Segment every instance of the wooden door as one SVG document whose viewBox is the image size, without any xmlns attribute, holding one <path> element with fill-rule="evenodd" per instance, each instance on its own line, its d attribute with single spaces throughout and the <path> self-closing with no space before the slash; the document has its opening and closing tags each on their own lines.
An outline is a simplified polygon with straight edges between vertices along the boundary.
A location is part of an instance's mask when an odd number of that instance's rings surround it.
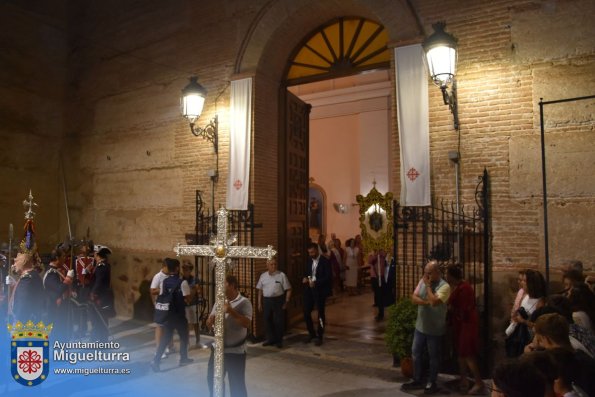
<svg viewBox="0 0 595 397">
<path fill-rule="evenodd" d="M 280 193 L 279 212 L 280 253 L 279 264 L 281 268 L 287 275 L 291 283 L 293 295 L 292 301 L 288 308 L 288 319 L 290 323 L 301 320 L 302 316 L 302 287 L 301 283 L 306 256 L 306 247 L 308 232 L 307 215 L 309 168 L 309 115 L 311 106 L 302 101 L 283 87 L 281 96 L 283 103 L 280 124 L 280 132 L 279 163 L 280 167 L 279 180 Z"/>
</svg>

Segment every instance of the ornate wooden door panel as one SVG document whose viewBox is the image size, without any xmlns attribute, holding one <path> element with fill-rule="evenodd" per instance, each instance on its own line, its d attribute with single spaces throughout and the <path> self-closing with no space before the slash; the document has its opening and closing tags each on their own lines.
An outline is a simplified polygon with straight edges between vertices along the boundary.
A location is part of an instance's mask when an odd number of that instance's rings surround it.
<svg viewBox="0 0 595 397">
<path fill-rule="evenodd" d="M 285 270 L 293 288 L 293 301 L 288 310 L 288 315 L 290 319 L 300 318 L 302 311 L 302 287 L 301 282 L 306 253 L 305 249 L 308 231 L 307 218 L 309 163 L 308 155 L 309 143 L 309 115 L 311 107 L 289 92 L 285 91 L 285 116 L 282 130 L 283 138 L 279 141 L 284 142 L 279 151 L 284 154 L 280 160 L 282 171 L 280 175 L 280 185 L 284 186 L 281 196 L 280 209 L 280 219 L 284 219 L 279 231 L 284 234 L 281 239 L 284 243 L 284 256 Z"/>
</svg>

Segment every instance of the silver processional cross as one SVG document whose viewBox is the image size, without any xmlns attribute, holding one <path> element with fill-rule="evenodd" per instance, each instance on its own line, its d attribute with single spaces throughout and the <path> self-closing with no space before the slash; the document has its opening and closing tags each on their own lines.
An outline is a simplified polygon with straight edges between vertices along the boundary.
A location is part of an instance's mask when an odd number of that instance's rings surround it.
<svg viewBox="0 0 595 397">
<path fill-rule="evenodd" d="M 224 312 L 226 263 L 233 258 L 262 258 L 271 259 L 276 253 L 270 244 L 267 248 L 262 248 L 246 246 L 232 246 L 235 242 L 235 238 L 229 236 L 228 231 L 228 211 L 224 208 L 217 210 L 217 235 L 210 245 L 178 245 L 174 250 L 178 256 L 184 255 L 195 256 L 212 257 L 215 267 L 215 275 L 216 293 L 215 303 L 216 307 L 215 328 L 214 380 L 214 393 L 215 397 L 223 397 L 223 379 L 224 374 L 223 370 L 224 336 Z"/>
</svg>

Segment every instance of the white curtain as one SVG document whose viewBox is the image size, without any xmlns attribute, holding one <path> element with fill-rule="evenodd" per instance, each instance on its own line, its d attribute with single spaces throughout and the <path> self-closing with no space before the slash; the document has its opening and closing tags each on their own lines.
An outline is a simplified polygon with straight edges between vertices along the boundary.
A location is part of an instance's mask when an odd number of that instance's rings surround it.
<svg viewBox="0 0 595 397">
<path fill-rule="evenodd" d="M 401 185 L 400 204 L 406 206 L 426 206 L 431 204 L 430 179 L 429 122 L 428 87 L 428 80 L 424 58 L 423 50 L 420 44 L 395 48 L 396 91 L 399 137 L 400 141 Z"/>
<path fill-rule="evenodd" d="M 252 78 L 237 80 L 231 82 L 230 115 L 230 140 L 229 173 L 227 191 L 227 209 L 234 210 L 246 210 L 248 205 L 249 195 L 249 182 L 250 168 L 251 148 L 252 82 Z"/>
</svg>

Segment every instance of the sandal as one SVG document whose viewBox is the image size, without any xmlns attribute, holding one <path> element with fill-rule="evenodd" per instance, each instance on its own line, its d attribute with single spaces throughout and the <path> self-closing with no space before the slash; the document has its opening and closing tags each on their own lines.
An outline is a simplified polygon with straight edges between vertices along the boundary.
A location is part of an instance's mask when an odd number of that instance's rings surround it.
<svg viewBox="0 0 595 397">
<path fill-rule="evenodd" d="M 453 379 L 444 382 L 444 385 L 450 388 L 457 388 L 463 383 L 468 383 L 468 380 L 465 378 L 459 378 L 461 377 Z"/>
<path fill-rule="evenodd" d="M 466 379 L 462 379 L 459 383 L 458 388 L 459 392 L 466 395 L 470 388 L 470 382 Z"/>
<path fill-rule="evenodd" d="M 487 391 L 485 385 L 483 384 L 480 385 L 474 384 L 472 388 L 466 393 L 469 395 L 484 395 L 488 394 L 485 392 Z"/>
</svg>

